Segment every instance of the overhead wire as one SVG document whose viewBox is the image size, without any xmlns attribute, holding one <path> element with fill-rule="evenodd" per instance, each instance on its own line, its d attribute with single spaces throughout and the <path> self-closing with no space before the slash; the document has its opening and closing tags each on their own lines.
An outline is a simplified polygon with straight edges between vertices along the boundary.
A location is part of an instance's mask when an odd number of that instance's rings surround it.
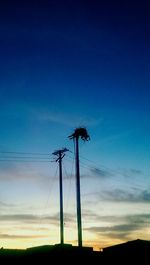
<svg viewBox="0 0 150 265">
<path fill-rule="evenodd" d="M 51 186 L 48 192 L 48 195 L 43 208 L 40 214 L 40 220 L 37 230 L 38 228 L 38 232 L 40 230 L 42 222 L 42 217 L 44 212 L 47 207 L 48 204 L 50 200 L 50 196 L 52 196 L 52 189 L 53 189 L 57 174 L 58 170 L 58 164 L 55 171 L 55 172 L 51 180 L 50 178 L 49 178 L 51 185 Z"/>
<path fill-rule="evenodd" d="M 25 162 L 32 163 L 37 162 L 35 163 L 40 162 L 49 163 L 52 156 L 52 155 L 44 153 L 25 152 L 15 152 L 9 151 L 9 152 L 4 151 L 0 151 L 0 162 Z"/>
<path fill-rule="evenodd" d="M 81 167 L 88 169 L 91 169 L 89 170 L 94 169 L 94 170 L 96 169 L 101 171 L 105 169 L 107 173 L 113 176 L 116 174 L 117 175 L 122 175 L 123 178 L 124 174 L 120 171 L 111 169 L 107 167 L 103 166 L 100 167 L 95 164 L 97 163 L 93 162 L 93 163 L 95 166 L 95 167 L 91 165 L 84 162 L 80 159 L 80 163 Z M 140 183 L 135 183 L 135 181 L 133 181 L 133 179 L 128 179 L 128 183 L 127 181 L 125 182 L 122 180 L 117 178 L 116 180 L 115 178 L 115 183 L 122 184 L 123 182 L 123 184 L 128 186 L 130 180 L 130 182 L 132 181 L 132 183 L 129 184 L 131 184 L 137 187 L 137 188 L 141 188 L 143 185 L 143 181 Z M 68 160 L 73 159 L 71 156 L 67 155 L 68 159 L 69 158 Z M 90 161 L 91 163 L 91 160 L 87 159 L 84 157 L 85 159 Z M 83 159 L 83 156 L 79 156 L 82 157 Z"/>
<path fill-rule="evenodd" d="M 98 165 L 93 161 L 86 158 L 80 155 L 80 157 L 90 162 L 91 164 L 92 162 L 95 166 L 95 167 L 90 164 L 88 164 L 85 162 L 83 162 L 80 158 L 80 164 L 83 164 L 81 165 L 87 168 L 94 169 L 102 170 L 104 169 L 108 172 L 114 174 L 122 174 L 122 172 L 118 170 L 112 169 L 103 165 Z M 72 157 L 67 155 L 70 159 L 74 159 Z"/>
<path fill-rule="evenodd" d="M 30 163 L 42 163 L 40 162 L 45 163 L 49 163 L 52 161 L 48 160 L 43 161 L 39 160 L 24 160 L 20 159 L 22 160 L 17 159 L 19 160 L 9 159 L 0 159 L 0 162 L 19 162 L 23 163 L 21 162 Z"/>
<path fill-rule="evenodd" d="M 23 159 L 47 159 L 47 157 L 41 157 L 27 156 L 6 156 L 4 157 L 10 159 L 8 158 L 12 159 L 10 158 Z"/>
<path fill-rule="evenodd" d="M 8 151 L 0 151 L 0 162 L 10 162 L 29 163 L 48 163 L 52 162 L 50 160 L 52 156 L 50 153 L 32 152 L 26 152 Z M 80 162 L 81 166 L 85 168 L 89 168 L 95 170 L 95 169 L 102 170 L 107 170 L 105 171 L 109 174 L 115 175 L 114 174 L 120 175 L 124 175 L 126 174 L 122 174 L 121 170 L 112 169 L 101 164 L 98 165 L 93 161 L 89 159 L 84 156 L 80 155 Z M 75 157 L 75 140 L 74 142 L 74 150 L 72 151 L 69 150 L 69 152 L 73 154 Z M 68 158 L 73 159 L 71 156 L 67 155 Z M 84 163 L 86 162 L 82 160 L 85 160 L 89 162 L 90 163 Z M 47 157 L 42 157 L 44 156 L 49 156 Z M 20 156 L 20 155 L 24 155 L 25 156 Z M 32 156 L 29 156 L 30 155 Z"/>
<path fill-rule="evenodd" d="M 73 179 L 73 168 L 75 160 L 72 161 L 71 169 L 71 173 L 69 175 L 68 173 L 64 164 L 64 163 L 62 164 L 63 166 L 64 171 L 66 176 L 69 181 L 68 188 L 68 193 L 66 199 L 65 208 L 64 219 L 64 225 L 66 221 L 65 220 L 66 218 L 67 220 L 67 214 L 69 210 L 69 206 L 70 198 L 72 190 L 72 187 L 71 182 Z M 65 215 L 66 212 L 66 217 Z"/>
<path fill-rule="evenodd" d="M 66 176 L 69 181 L 69 187 L 71 184 L 71 182 L 73 178 L 73 171 L 74 161 L 73 159 L 71 167 L 71 171 L 69 175 L 68 173 L 64 163 L 62 164 L 63 166 L 64 171 Z M 69 198 L 69 195 L 68 196 Z M 66 206 L 66 208 L 67 208 L 67 207 Z"/>
<path fill-rule="evenodd" d="M 24 154 L 29 155 L 50 155 L 50 153 L 43 153 L 29 152 L 21 152 L 7 151 L 0 151 L 0 153 L 5 154 L 21 154 L 21 155 L 23 154 L 26 155 Z"/>
<path fill-rule="evenodd" d="M 114 173 L 120 174 L 120 171 L 115 169 L 112 169 L 101 164 L 98 165 L 93 161 L 81 155 L 80 156 L 80 163 L 81 163 L 88 167 L 95 169 L 96 168 L 100 170 L 104 169 L 110 172 L 110 170 L 113 174 Z M 95 167 L 82 161 L 81 158 L 87 161 L 88 161 L 94 165 L 95 165 Z"/>
<path fill-rule="evenodd" d="M 22 152 L 6 151 L 0 151 L 0 154 L 6 154 L 7 156 L 1 157 L 0 155 L 0 161 L 3 162 L 12 161 L 16 162 L 21 160 L 21 162 L 27 162 L 26 158 L 27 160 L 28 158 L 30 163 L 31 162 L 36 162 L 35 160 L 43 160 L 45 159 L 44 163 L 45 162 L 49 162 L 50 161 L 46 159 L 50 159 L 53 156 L 49 154 L 51 153 L 44 153 L 28 152 Z M 27 156 L 21 156 L 23 157 L 19 156 L 9 156 L 7 154 L 30 155 L 36 155 L 36 157 L 32 156 L 33 157 Z M 88 160 L 90 162 L 94 163 L 94 162 L 82 156 L 79 157 L 83 157 L 81 158 Z M 75 140 L 74 142 L 74 152 L 70 151 L 68 152 L 73 153 L 75 154 Z M 86 166 L 88 165 L 84 163 L 84 162 L 80 160 L 80 162 Z M 37 157 L 41 155 L 44 156 L 50 156 L 48 157 Z M 32 161 L 30 159 L 34 159 Z M 24 161 L 22 160 L 25 159 Z M 72 157 L 71 158 L 72 160 Z"/>
<path fill-rule="evenodd" d="M 50 154 L 53 152 L 49 153 L 27 152 L 7 151 L 0 151 L 0 154 L 12 154 L 31 155 L 35 155 L 36 157 L 22 156 L 24 157 L 16 156 L 7 156 L 9 155 L 2 157 L 0 155 L 0 161 L 6 161 L 14 160 L 15 162 L 19 159 L 24 159 L 43 160 L 45 159 L 44 163 L 45 162 L 49 162 L 48 158 L 49 159 L 51 159 L 52 155 Z M 120 174 L 121 172 L 121 171 L 114 169 L 112 169 L 101 164 L 98 165 L 92 160 L 83 156 L 80 153 L 80 163 L 84 164 L 86 166 L 91 168 L 91 167 L 95 168 L 94 167 L 82 161 L 81 158 L 93 164 L 96 168 L 102 170 L 100 169 L 105 169 L 109 171 L 110 172 Z M 69 150 L 69 152 L 75 155 L 75 140 L 74 143 L 74 150 L 73 152 Z M 49 156 L 47 157 L 37 157 L 40 156 L 40 155 L 45 156 Z M 73 159 L 72 157 L 67 155 L 69 157 L 72 159 Z M 34 162 L 33 160 L 32 162 Z M 25 161 L 26 163 L 26 160 Z"/>
</svg>

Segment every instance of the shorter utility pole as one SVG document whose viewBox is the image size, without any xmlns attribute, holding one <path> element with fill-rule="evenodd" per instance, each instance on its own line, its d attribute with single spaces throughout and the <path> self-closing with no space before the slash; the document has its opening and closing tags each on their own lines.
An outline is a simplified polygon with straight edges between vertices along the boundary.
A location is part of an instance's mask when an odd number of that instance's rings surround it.
<svg viewBox="0 0 150 265">
<path fill-rule="evenodd" d="M 56 156 L 57 156 L 56 162 L 59 162 L 59 180 L 60 196 L 60 244 L 64 244 L 64 226 L 63 209 L 63 191 L 62 174 L 62 159 L 64 158 L 65 154 L 65 152 L 69 151 L 68 149 L 64 148 L 60 150 L 57 150 L 53 153 L 52 154 Z"/>
</svg>

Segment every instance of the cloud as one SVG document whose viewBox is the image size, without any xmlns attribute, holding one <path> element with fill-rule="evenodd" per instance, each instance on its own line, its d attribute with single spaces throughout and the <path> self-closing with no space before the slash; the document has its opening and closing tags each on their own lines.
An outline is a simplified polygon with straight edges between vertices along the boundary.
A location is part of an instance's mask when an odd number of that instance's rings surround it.
<svg viewBox="0 0 150 265">
<path fill-rule="evenodd" d="M 0 215 L 0 221 L 9 222 L 16 222 L 30 224 L 36 224 L 40 222 L 47 224 L 59 225 L 59 213 L 55 213 L 57 214 L 42 216 L 30 214 L 10 214 Z M 68 222 L 73 223 L 75 218 L 74 219 L 74 215 L 67 213 L 65 215 L 65 221 Z"/>
<path fill-rule="evenodd" d="M 84 126 L 96 126 L 100 124 L 103 120 L 103 118 L 102 117 L 98 118 L 82 116 L 75 116 L 67 113 L 48 111 L 40 111 L 42 112 L 37 114 L 37 115 L 40 120 L 50 122 L 61 124 L 73 127 Z"/>
<path fill-rule="evenodd" d="M 144 190 L 139 192 L 135 191 L 127 191 L 120 189 L 113 189 L 115 190 L 107 191 L 107 190 L 100 193 L 99 192 L 99 197 L 104 200 L 109 201 L 118 202 L 122 202 L 139 203 L 149 203 L 150 201 L 150 190 Z"/>
<path fill-rule="evenodd" d="M 2 208 L 6 209 L 5 208 L 15 207 L 16 205 L 11 203 L 7 203 L 0 201 L 0 206 L 1 210 Z"/>
<path fill-rule="evenodd" d="M 97 167 L 91 167 L 90 172 L 93 173 L 91 174 L 95 176 L 103 179 L 104 177 L 104 179 L 112 176 L 114 174 L 111 174 L 108 170 L 96 168 Z"/>
<path fill-rule="evenodd" d="M 119 176 L 131 178 L 132 177 L 138 177 L 138 176 L 143 174 L 143 171 L 138 169 L 132 169 L 134 168 L 128 169 L 123 169 L 113 170 L 108 168 L 102 167 L 97 167 L 89 166 L 90 174 L 86 177 L 91 177 L 91 175 L 92 173 L 92 176 L 97 177 L 101 179 L 105 179 L 107 178 Z"/>
<path fill-rule="evenodd" d="M 139 169 L 130 168 L 132 169 L 122 169 L 120 170 L 120 174 L 125 177 L 130 177 L 128 178 L 132 177 L 136 177 L 145 173 L 141 170 Z"/>
<path fill-rule="evenodd" d="M 96 222 L 100 220 L 100 215 L 94 212 L 95 211 L 88 210 L 84 210 L 83 208 L 82 212 L 84 220 L 96 221 Z"/>
<path fill-rule="evenodd" d="M 132 234 L 133 233 L 141 231 L 141 230 L 149 227 L 150 219 L 150 214 L 138 214 L 134 215 L 130 215 L 114 216 L 103 216 L 99 217 L 99 220 L 112 222 L 116 223 L 120 222 L 121 223 L 116 225 L 102 226 L 92 226 L 85 229 L 85 230 L 95 234 L 104 236 L 108 238 L 123 239 L 129 239 L 129 238 Z"/>
<path fill-rule="evenodd" d="M 142 223 L 146 224 L 150 222 L 150 214 L 145 213 L 137 214 L 131 215 L 133 214 L 125 215 L 102 215 L 91 210 L 85 210 L 83 209 L 82 213 L 84 218 L 89 218 L 91 221 L 91 218 L 97 222 L 114 223 Z"/>
<path fill-rule="evenodd" d="M 124 221 L 125 220 L 128 222 L 136 224 L 137 223 L 145 224 L 149 224 L 150 222 L 150 214 L 137 214 L 133 215 L 127 215 L 124 217 Z"/>
<path fill-rule="evenodd" d="M 33 180 L 37 182 L 38 181 L 43 181 L 48 179 L 48 178 L 47 174 L 43 173 L 44 172 L 39 171 L 29 163 L 27 162 L 22 163 L 24 164 L 18 164 L 17 162 L 9 161 L 10 162 L 5 162 L 1 164 L 0 171 L 0 181 L 15 181 L 13 180 L 20 181 L 25 181 L 23 180 L 33 181 Z"/>
<path fill-rule="evenodd" d="M 8 222 L 12 224 L 12 223 L 16 223 L 27 224 L 35 225 L 41 222 L 44 224 L 48 224 L 48 223 L 52 225 L 58 225 L 59 220 L 56 215 L 50 216 L 38 216 L 30 214 L 10 214 L 12 215 L 7 214 L 5 215 L 0 215 L 0 221 L 5 223 L 5 225 L 7 221 Z"/>
<path fill-rule="evenodd" d="M 122 132 L 109 135 L 106 136 L 100 140 L 99 139 L 99 143 L 103 144 L 107 144 L 116 143 L 118 140 L 126 138 L 130 136 L 131 133 L 132 135 L 133 131 L 134 130 L 125 130 L 127 131 L 122 131 Z"/>
<path fill-rule="evenodd" d="M 4 222 L 9 221 L 23 221 L 28 222 L 32 221 L 34 222 L 39 220 L 40 218 L 40 216 L 38 216 L 30 214 L 8 214 L 4 215 L 0 215 L 0 220 L 2 221 L 6 221 Z M 44 221 L 45 219 L 45 218 L 47 219 L 48 217 L 44 217 Z"/>
<path fill-rule="evenodd" d="M 32 238 L 30 239 L 35 238 L 41 238 L 46 236 L 44 235 L 30 235 L 32 234 L 28 235 L 21 235 L 9 234 L 5 234 L 1 233 L 3 234 L 0 233 L 0 239 L 28 239 Z"/>
<path fill-rule="evenodd" d="M 139 174 L 141 175 L 143 173 L 142 170 L 136 169 L 130 169 L 131 173 L 136 174 L 140 175 Z"/>
<path fill-rule="evenodd" d="M 124 232 L 122 233 L 136 230 L 141 226 L 138 224 L 122 224 L 120 225 L 111 226 L 103 227 L 90 227 L 90 231 L 93 232 L 99 233 L 104 232 Z"/>
<path fill-rule="evenodd" d="M 23 165 L 21 166 L 16 164 L 15 162 L 10 161 L 8 162 L 10 163 L 6 162 L 1 165 L 0 172 L 0 180 L 8 180 L 21 179 L 25 179 L 29 178 L 29 179 L 33 177 L 33 174 L 30 175 L 29 172 L 29 170 L 27 170 L 27 166 Z M 25 172 L 27 173 L 24 173 Z"/>
<path fill-rule="evenodd" d="M 50 228 L 50 226 L 56 226 L 58 229 L 60 220 L 59 221 L 59 217 L 60 219 L 59 212 L 52 215 L 42 215 L 44 216 L 29 214 L 10 214 L 0 215 L 0 220 L 2 228 L 0 232 L 0 239 L 26 239 L 39 238 L 46 237 L 48 232 Z M 72 227 L 75 221 L 75 216 L 72 214 L 69 213 L 65 214 L 64 222 L 68 225 Z M 23 231 L 23 235 L 22 233 L 20 234 L 13 231 Z M 39 234 L 38 232 L 40 232 L 44 233 L 43 235 Z M 38 231 L 36 235 L 34 231 Z M 40 230 L 39 227 L 39 223 L 40 225 Z M 3 232 L 6 231 L 6 233 Z"/>
<path fill-rule="evenodd" d="M 108 238 L 119 239 L 128 239 L 130 234 L 131 234 L 135 231 L 137 231 L 140 227 L 140 225 L 128 224 L 124 224 L 120 225 L 112 226 L 103 227 L 97 226 L 99 227 L 90 227 L 89 229 L 85 229 L 88 231 L 93 233 L 104 237 L 104 236 Z"/>
<path fill-rule="evenodd" d="M 89 166 L 89 172 L 85 174 L 83 174 L 82 173 L 81 178 L 90 178 L 90 179 L 94 177 L 95 178 L 103 180 L 107 179 L 113 176 L 115 174 L 111 172 L 111 169 L 110 171 L 106 169 L 99 168 L 91 166 Z"/>
</svg>

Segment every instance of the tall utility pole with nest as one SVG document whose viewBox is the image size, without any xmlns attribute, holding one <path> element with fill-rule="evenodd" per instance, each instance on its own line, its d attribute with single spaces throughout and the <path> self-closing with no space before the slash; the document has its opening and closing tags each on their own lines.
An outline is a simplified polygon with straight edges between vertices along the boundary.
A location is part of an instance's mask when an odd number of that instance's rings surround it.
<svg viewBox="0 0 150 265">
<path fill-rule="evenodd" d="M 73 134 L 69 136 L 69 138 L 74 140 L 75 142 L 75 147 L 76 165 L 76 191 L 77 209 L 77 217 L 78 235 L 78 246 L 81 247 L 82 247 L 82 228 L 81 211 L 81 205 L 80 188 L 80 174 L 79 157 L 79 141 L 80 137 L 83 141 L 87 141 L 91 139 L 90 138 L 87 132 L 86 128 L 80 127 L 81 128 L 76 128 Z"/>
</svg>

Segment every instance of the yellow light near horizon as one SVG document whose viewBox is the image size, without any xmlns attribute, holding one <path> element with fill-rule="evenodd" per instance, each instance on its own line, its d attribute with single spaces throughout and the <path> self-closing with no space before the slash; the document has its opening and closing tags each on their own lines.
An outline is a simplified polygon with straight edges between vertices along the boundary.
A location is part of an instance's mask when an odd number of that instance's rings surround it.
<svg viewBox="0 0 150 265">
<path fill-rule="evenodd" d="M 6 248 L 19 249 L 25 249 L 31 247 L 39 246 L 44 245 L 51 245 L 60 243 L 60 231 L 59 226 L 49 225 L 45 225 L 38 229 L 37 229 L 35 225 L 13 226 L 6 226 L 1 227 L 0 234 L 4 236 L 0 240 L 0 247 Z M 94 250 L 99 251 L 104 248 L 110 246 L 118 244 L 123 243 L 130 240 L 134 240 L 138 238 L 145 240 L 149 240 L 150 234 L 149 228 L 143 228 L 137 231 L 133 231 L 130 235 L 127 240 L 119 238 L 115 238 L 115 232 L 113 237 L 111 237 L 105 233 L 92 233 L 83 229 L 83 246 L 93 247 Z M 64 227 L 64 242 L 74 245 L 77 245 L 77 230 L 75 226 L 73 227 Z"/>
</svg>

